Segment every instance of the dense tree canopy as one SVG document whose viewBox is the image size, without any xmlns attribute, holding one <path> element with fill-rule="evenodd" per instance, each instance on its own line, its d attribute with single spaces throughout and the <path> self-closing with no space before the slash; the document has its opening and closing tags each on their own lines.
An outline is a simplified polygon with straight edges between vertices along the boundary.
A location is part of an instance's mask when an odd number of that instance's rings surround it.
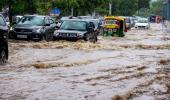
<svg viewBox="0 0 170 100">
<path fill-rule="evenodd" d="M 155 1 L 151 3 L 151 7 L 149 8 L 151 8 L 151 12 L 154 14 L 161 15 L 163 14 L 163 4 L 164 0 L 159 0 Z"/>
<path fill-rule="evenodd" d="M 74 11 L 74 15 L 82 15 L 93 14 L 94 12 L 98 14 L 107 15 L 109 11 L 109 2 L 112 3 L 112 14 L 115 15 L 131 15 L 135 14 L 136 11 L 142 8 L 149 8 L 149 4 L 150 0 L 1 0 L 0 5 L 1 8 L 9 4 L 10 1 L 12 4 L 12 10 L 17 14 L 34 13 L 43 14 L 47 14 L 49 10 L 55 7 L 56 7 L 62 10 L 62 15 L 69 15 L 71 14 L 71 10 L 73 7 Z M 11 2 L 12 1 L 14 2 Z"/>
</svg>

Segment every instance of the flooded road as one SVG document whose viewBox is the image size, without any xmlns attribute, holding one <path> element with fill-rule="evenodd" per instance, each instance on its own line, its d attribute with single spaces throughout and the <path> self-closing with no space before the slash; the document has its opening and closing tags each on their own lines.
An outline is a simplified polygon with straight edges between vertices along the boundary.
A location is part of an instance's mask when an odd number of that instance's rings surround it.
<svg viewBox="0 0 170 100">
<path fill-rule="evenodd" d="M 151 29 L 147 30 L 137 30 L 133 29 L 128 32 L 124 38 L 114 37 L 99 37 L 99 42 L 95 44 L 85 42 L 80 40 L 75 42 L 66 41 L 60 40 L 62 41 L 46 42 L 18 41 L 10 40 L 9 42 L 10 56 L 9 61 L 6 65 L 0 66 L 0 100 L 70 100 L 170 100 L 170 33 L 163 33 L 160 24 L 152 24 Z"/>
</svg>

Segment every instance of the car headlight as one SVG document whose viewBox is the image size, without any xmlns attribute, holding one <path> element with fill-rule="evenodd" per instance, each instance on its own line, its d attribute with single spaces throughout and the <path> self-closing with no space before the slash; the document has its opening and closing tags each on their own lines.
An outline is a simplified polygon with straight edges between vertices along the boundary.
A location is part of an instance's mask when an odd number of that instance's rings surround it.
<svg viewBox="0 0 170 100">
<path fill-rule="evenodd" d="M 13 31 L 15 29 L 12 27 L 10 27 L 10 31 Z"/>
<path fill-rule="evenodd" d="M 56 37 L 57 36 L 59 35 L 59 32 L 56 32 L 54 33 Z"/>
<path fill-rule="evenodd" d="M 33 32 L 38 33 L 42 33 L 43 29 L 42 31 L 42 28 L 36 28 L 38 29 L 34 29 Z"/>
</svg>

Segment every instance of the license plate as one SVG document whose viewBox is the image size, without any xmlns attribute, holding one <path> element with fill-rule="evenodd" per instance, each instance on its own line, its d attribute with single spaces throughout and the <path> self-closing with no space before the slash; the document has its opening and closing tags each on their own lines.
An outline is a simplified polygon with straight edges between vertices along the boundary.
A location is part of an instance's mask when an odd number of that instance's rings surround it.
<svg viewBox="0 0 170 100">
<path fill-rule="evenodd" d="M 61 33 L 61 36 L 66 37 L 68 37 L 68 34 L 67 33 L 63 33 L 62 35 Z"/>
<path fill-rule="evenodd" d="M 74 34 L 69 34 L 70 37 L 76 37 L 78 35 Z"/>
<path fill-rule="evenodd" d="M 27 35 L 17 35 L 17 38 L 27 38 Z"/>
</svg>

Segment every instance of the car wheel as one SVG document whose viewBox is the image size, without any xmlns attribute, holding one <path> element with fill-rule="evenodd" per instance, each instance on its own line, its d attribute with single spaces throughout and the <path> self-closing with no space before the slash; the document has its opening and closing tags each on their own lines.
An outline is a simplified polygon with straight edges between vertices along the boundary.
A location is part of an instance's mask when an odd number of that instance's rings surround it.
<svg viewBox="0 0 170 100">
<path fill-rule="evenodd" d="M 53 35 L 50 34 L 46 34 L 45 36 L 45 40 L 48 42 L 53 40 Z"/>
<path fill-rule="evenodd" d="M 9 39 L 14 39 L 13 33 L 11 32 L 9 32 Z"/>
<path fill-rule="evenodd" d="M 5 48 L 2 48 L 0 51 L 0 64 L 3 64 L 7 62 L 7 53 Z"/>
<path fill-rule="evenodd" d="M 33 40 L 36 42 L 44 40 L 43 39 L 43 35 L 39 35 L 39 39 Z"/>
<path fill-rule="evenodd" d="M 47 33 L 44 37 L 44 41 L 45 39 L 48 43 L 49 40 L 49 37 Z"/>
<path fill-rule="evenodd" d="M 53 37 L 53 39 L 51 40 L 55 41 L 59 41 L 59 38 L 57 37 Z"/>
</svg>

